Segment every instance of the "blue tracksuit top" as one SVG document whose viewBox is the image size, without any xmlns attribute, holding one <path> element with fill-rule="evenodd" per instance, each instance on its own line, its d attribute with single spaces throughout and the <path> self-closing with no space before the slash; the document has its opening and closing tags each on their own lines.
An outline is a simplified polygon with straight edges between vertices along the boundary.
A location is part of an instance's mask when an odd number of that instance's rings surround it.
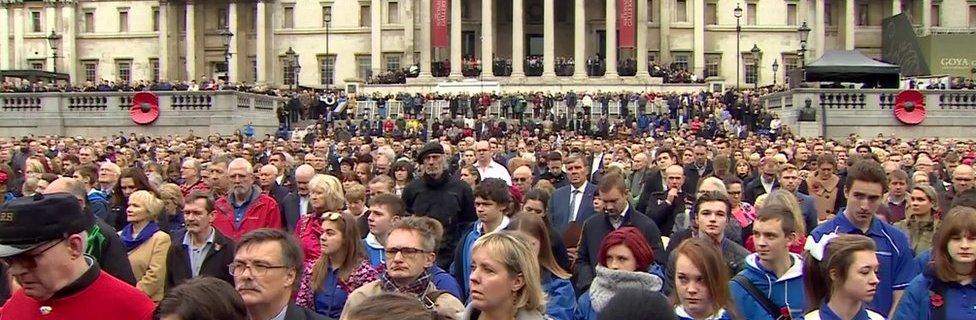
<svg viewBox="0 0 976 320">
<path fill-rule="evenodd" d="M 931 299 L 933 293 L 930 289 L 933 283 L 937 280 L 931 272 L 926 272 L 915 277 L 906 289 L 891 319 L 925 320 L 933 318 Z M 967 319 L 976 319 L 976 283 L 962 285 L 957 282 L 943 282 L 943 306 L 946 320 Z"/>
<path fill-rule="evenodd" d="M 572 320 L 576 307 L 575 292 L 571 282 L 569 280 L 556 277 L 546 270 L 542 270 L 543 289 L 547 296 L 547 315 L 555 320 Z"/>
<path fill-rule="evenodd" d="M 788 307 L 793 318 L 802 319 L 806 305 L 802 271 L 803 263 L 802 258 L 798 255 L 790 253 L 794 263 L 782 277 L 778 277 L 760 264 L 758 254 L 754 253 L 745 258 L 746 266 L 739 274 L 744 276 L 778 308 Z M 768 319 L 774 320 L 757 300 L 744 288 L 734 281 L 730 281 L 731 294 L 738 311 L 743 319 L 757 320 Z"/>
</svg>

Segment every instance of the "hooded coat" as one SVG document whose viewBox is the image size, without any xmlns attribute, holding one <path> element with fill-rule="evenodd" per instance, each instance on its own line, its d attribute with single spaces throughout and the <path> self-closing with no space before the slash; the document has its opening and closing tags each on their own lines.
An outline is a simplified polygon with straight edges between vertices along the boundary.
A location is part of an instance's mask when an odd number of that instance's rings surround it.
<svg viewBox="0 0 976 320">
<path fill-rule="evenodd" d="M 659 292 L 663 286 L 663 280 L 656 275 L 643 272 L 620 271 L 611 269 L 601 266 L 597 266 L 595 270 L 595 277 L 587 292 L 580 296 L 574 319 L 579 320 L 598 320 L 597 314 L 613 297 L 616 293 L 625 289 L 634 288 L 642 288 L 653 291 Z"/>
<path fill-rule="evenodd" d="M 778 277 L 771 271 L 763 267 L 759 262 L 758 254 L 754 253 L 745 258 L 745 268 L 739 274 L 744 276 L 775 305 L 781 308 L 785 307 L 789 309 L 791 316 L 795 319 L 802 319 L 806 306 L 802 269 L 803 267 L 802 259 L 798 254 L 789 253 L 793 263 L 783 276 Z M 735 281 L 730 281 L 730 289 L 736 307 L 743 319 L 757 320 L 764 319 L 772 319 L 761 303 L 754 298 L 745 288 Z"/>
</svg>

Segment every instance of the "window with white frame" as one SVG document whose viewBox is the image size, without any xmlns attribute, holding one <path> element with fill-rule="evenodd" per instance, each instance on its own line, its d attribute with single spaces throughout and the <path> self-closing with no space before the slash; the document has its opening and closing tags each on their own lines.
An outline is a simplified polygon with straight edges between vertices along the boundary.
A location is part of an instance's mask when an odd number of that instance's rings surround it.
<svg viewBox="0 0 976 320">
<path fill-rule="evenodd" d="M 336 55 L 320 56 L 319 59 L 320 83 L 322 85 L 331 86 L 335 84 L 335 67 Z"/>
<path fill-rule="evenodd" d="M 391 71 L 397 71 L 401 70 L 401 66 L 402 54 L 398 53 L 393 53 L 391 54 L 386 54 L 384 55 L 386 67 L 386 70 Z"/>
<path fill-rule="evenodd" d="M 357 77 L 361 79 L 369 79 L 372 75 L 371 57 L 368 55 L 357 55 L 356 58 Z"/>
<path fill-rule="evenodd" d="M 674 60 L 672 65 L 674 69 L 681 70 L 690 70 L 689 60 L 690 58 L 689 53 L 685 52 L 677 53 L 673 54 Z"/>
<path fill-rule="evenodd" d="M 118 80 L 124 83 L 130 82 L 132 80 L 131 76 L 132 74 L 132 60 L 116 60 L 116 73 Z"/>
<path fill-rule="evenodd" d="M 150 76 L 150 80 L 159 82 L 160 78 L 160 66 L 159 59 L 157 58 L 150 58 L 149 60 Z"/>
<path fill-rule="evenodd" d="M 400 24 L 400 9 L 399 2 L 395 1 L 391 1 L 387 3 L 387 24 Z"/>
<path fill-rule="evenodd" d="M 43 32 L 42 26 L 41 13 L 40 11 L 32 11 L 30 12 L 31 20 L 31 31 L 35 33 L 38 33 Z"/>
<path fill-rule="evenodd" d="M 296 82 L 296 75 L 297 77 L 296 71 L 294 63 L 287 58 L 281 58 L 281 63 L 283 75 L 282 77 L 284 85 L 294 85 Z M 298 59 L 297 55 L 295 59 Z"/>
<path fill-rule="evenodd" d="M 97 61 L 82 61 L 83 69 L 83 74 L 85 81 L 93 83 L 97 81 L 97 68 L 98 64 Z"/>
<path fill-rule="evenodd" d="M 719 76 L 721 72 L 720 68 L 721 64 L 721 54 L 716 53 L 714 54 L 705 54 L 705 72 L 704 77 L 715 77 Z"/>
<path fill-rule="evenodd" d="M 745 74 L 745 83 L 750 84 L 755 84 L 757 81 L 758 71 L 755 58 L 750 54 L 745 54 L 742 56 Z"/>
</svg>

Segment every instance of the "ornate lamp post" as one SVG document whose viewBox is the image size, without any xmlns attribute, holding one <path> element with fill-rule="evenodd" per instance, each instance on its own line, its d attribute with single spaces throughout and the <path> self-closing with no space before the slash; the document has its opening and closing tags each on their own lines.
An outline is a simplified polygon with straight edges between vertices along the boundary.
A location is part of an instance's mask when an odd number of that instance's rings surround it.
<svg viewBox="0 0 976 320">
<path fill-rule="evenodd" d="M 773 76 L 773 85 L 775 86 L 777 83 L 777 72 L 779 68 L 778 59 L 775 59 L 772 66 Z"/>
<path fill-rule="evenodd" d="M 53 64 L 52 62 L 53 72 L 57 72 L 57 62 L 58 54 L 57 52 L 58 46 L 62 37 L 61 35 L 52 30 L 50 34 L 46 38 L 48 42 L 50 48 L 52 52 Z"/>
<path fill-rule="evenodd" d="M 297 65 L 297 56 L 295 52 L 291 46 L 285 53 L 286 61 L 291 68 L 291 72 L 290 76 L 292 76 L 292 81 L 290 82 L 289 89 L 293 89 L 297 82 L 297 76 L 298 72 L 295 69 Z"/>
<path fill-rule="evenodd" d="M 798 29 L 798 33 L 800 42 L 800 48 L 798 51 L 798 53 L 801 65 L 801 69 L 805 67 L 805 56 L 808 36 L 811 31 L 806 22 L 804 21 Z"/>
<path fill-rule="evenodd" d="M 740 23 L 743 11 L 738 2 L 737 5 L 733 12 L 736 19 L 736 65 L 737 63 L 736 72 L 736 89 L 738 89 L 740 85 L 741 54 L 740 48 L 741 30 L 741 23 Z"/>
<path fill-rule="evenodd" d="M 230 74 L 230 58 L 232 57 L 232 53 L 230 52 L 231 42 L 234 36 L 234 34 L 228 29 L 222 29 L 219 33 L 223 41 L 224 49 L 224 60 L 226 69 L 225 70 L 225 79 L 228 83 L 230 80 L 229 76 Z"/>
<path fill-rule="evenodd" d="M 753 56 L 754 61 L 755 73 L 754 71 L 755 78 L 754 85 L 756 90 L 758 90 L 760 64 L 762 52 L 755 43 L 754 46 L 750 51 Z"/>
</svg>

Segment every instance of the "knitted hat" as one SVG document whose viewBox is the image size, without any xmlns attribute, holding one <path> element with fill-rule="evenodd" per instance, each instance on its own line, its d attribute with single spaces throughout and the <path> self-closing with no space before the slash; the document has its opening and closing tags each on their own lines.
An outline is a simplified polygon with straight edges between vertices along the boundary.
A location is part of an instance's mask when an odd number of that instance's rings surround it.
<svg viewBox="0 0 976 320">
<path fill-rule="evenodd" d="M 606 265 L 606 256 L 609 249 L 617 245 L 625 245 L 632 253 L 636 261 L 637 267 L 637 271 L 647 271 L 654 260 L 653 252 L 650 246 L 641 231 L 633 227 L 623 227 L 610 233 L 603 239 L 598 255 L 598 260 L 601 265 Z"/>
</svg>

